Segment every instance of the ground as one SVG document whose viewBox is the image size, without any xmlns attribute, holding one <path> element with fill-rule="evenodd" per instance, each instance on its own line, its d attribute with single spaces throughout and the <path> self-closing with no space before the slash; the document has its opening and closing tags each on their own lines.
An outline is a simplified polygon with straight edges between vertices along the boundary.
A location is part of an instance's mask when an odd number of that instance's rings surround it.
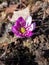
<svg viewBox="0 0 49 65">
<path fill-rule="evenodd" d="M 33 1 L 31 0 L 30 1 L 24 0 L 19 0 L 21 1 L 17 0 L 8 0 L 4 1 L 4 0 L 3 1 L 1 0 L 0 3 L 0 65 L 49 65 L 49 0 L 40 0 L 42 1 L 38 0 Z M 29 10 L 27 10 L 27 14 L 28 13 L 25 17 L 24 15 L 25 18 L 28 14 L 32 16 L 32 22 L 36 22 L 36 29 L 32 32 L 34 32 L 34 35 L 29 38 L 17 38 L 11 30 L 11 28 L 10 30 L 11 26 L 15 23 L 13 21 L 12 23 L 9 19 L 8 21 L 8 17 L 9 15 L 12 19 L 13 13 L 15 11 L 24 11 L 25 7 L 26 8 L 29 7 Z M 4 2 L 4 5 L 1 4 Z M 23 15 L 22 13 L 21 15 Z"/>
</svg>

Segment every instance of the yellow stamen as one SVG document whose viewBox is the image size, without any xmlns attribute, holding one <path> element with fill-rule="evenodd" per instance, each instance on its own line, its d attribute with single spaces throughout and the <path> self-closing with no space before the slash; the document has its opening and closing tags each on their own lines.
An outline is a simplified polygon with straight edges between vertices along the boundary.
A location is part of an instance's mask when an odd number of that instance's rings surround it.
<svg viewBox="0 0 49 65">
<path fill-rule="evenodd" d="M 20 33 L 25 33 L 26 29 L 23 27 L 21 27 L 20 31 L 22 32 Z"/>
</svg>

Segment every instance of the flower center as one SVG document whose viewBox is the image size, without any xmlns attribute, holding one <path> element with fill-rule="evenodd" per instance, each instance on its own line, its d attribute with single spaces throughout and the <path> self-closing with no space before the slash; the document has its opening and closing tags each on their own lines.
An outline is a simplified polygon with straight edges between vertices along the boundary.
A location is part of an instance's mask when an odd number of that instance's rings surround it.
<svg viewBox="0 0 49 65">
<path fill-rule="evenodd" d="M 20 33 L 25 33 L 26 29 L 23 27 L 21 27 L 20 31 L 22 32 Z"/>
</svg>

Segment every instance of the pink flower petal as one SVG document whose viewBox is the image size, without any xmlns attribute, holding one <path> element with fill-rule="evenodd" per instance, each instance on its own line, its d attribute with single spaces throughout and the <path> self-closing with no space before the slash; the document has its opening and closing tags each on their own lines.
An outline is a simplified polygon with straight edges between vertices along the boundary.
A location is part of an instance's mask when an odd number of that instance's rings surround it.
<svg viewBox="0 0 49 65">
<path fill-rule="evenodd" d="M 13 25 L 12 30 L 12 32 L 15 34 L 19 32 L 20 31 L 16 30 L 16 29 Z"/>
<path fill-rule="evenodd" d="M 12 32 L 17 36 L 15 37 L 22 38 L 25 36 L 23 35 L 14 27 L 12 27 Z"/>
<path fill-rule="evenodd" d="M 29 27 L 28 25 L 27 30 L 32 31 L 35 29 L 36 25 L 35 21 L 34 23 L 32 23 Z"/>
<path fill-rule="evenodd" d="M 29 16 L 26 21 L 26 27 L 30 25 L 32 21 L 32 17 L 30 16 Z"/>
<path fill-rule="evenodd" d="M 30 31 L 27 31 L 25 35 L 25 37 L 29 37 L 33 35 L 34 34 Z"/>
<path fill-rule="evenodd" d="M 19 17 L 17 21 L 16 19 L 15 25 L 18 26 L 18 25 L 25 26 L 26 25 L 26 21 L 22 18 L 24 17 Z"/>
</svg>

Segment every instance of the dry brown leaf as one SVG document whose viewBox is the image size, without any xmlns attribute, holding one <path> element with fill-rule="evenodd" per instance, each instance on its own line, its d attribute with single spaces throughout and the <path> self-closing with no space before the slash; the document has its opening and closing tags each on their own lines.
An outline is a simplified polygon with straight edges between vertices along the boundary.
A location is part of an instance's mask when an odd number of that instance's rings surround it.
<svg viewBox="0 0 49 65">
<path fill-rule="evenodd" d="M 46 12 L 49 16 L 49 8 L 47 8 Z"/>
<path fill-rule="evenodd" d="M 35 11 L 39 11 L 38 10 L 41 6 L 41 1 L 38 1 L 33 5 L 31 11 L 32 9 L 32 13 L 37 12 Z"/>
<path fill-rule="evenodd" d="M 10 7 L 5 8 L 3 11 L 5 10 L 5 14 L 8 15 L 6 14 L 13 13 L 14 9 L 15 11 L 18 6 L 19 5 L 17 5 L 10 5 Z M 3 14 L 0 18 L 0 22 L 2 22 L 5 18 L 7 16 L 4 17 Z"/>
<path fill-rule="evenodd" d="M 18 6 L 19 5 L 10 5 L 10 7 L 6 8 L 5 12 L 8 14 L 11 13 L 13 13 L 14 9 L 15 11 Z"/>
<path fill-rule="evenodd" d="M 24 9 L 18 11 L 14 11 L 13 14 L 13 15 L 11 19 L 9 17 L 9 20 L 13 22 L 17 20 L 19 16 L 20 17 L 21 15 L 25 20 L 29 15 L 30 17 L 30 13 L 29 6 Z"/>
</svg>

